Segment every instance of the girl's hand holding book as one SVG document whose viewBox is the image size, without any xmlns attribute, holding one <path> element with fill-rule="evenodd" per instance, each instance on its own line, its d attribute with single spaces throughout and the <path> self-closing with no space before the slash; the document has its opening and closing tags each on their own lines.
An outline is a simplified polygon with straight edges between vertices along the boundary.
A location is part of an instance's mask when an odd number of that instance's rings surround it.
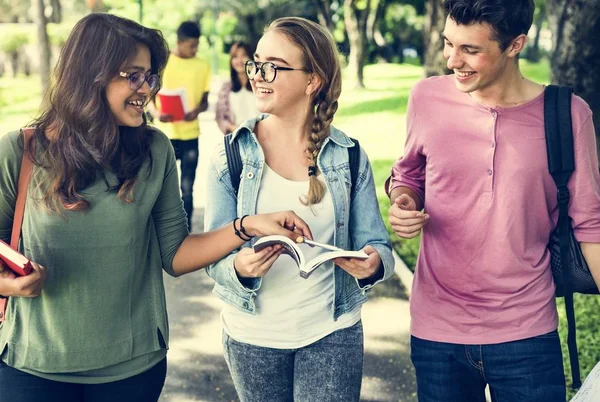
<svg viewBox="0 0 600 402">
<path fill-rule="evenodd" d="M 273 245 L 256 252 L 251 248 L 242 248 L 236 255 L 234 262 L 234 267 L 238 275 L 243 278 L 256 278 L 264 276 L 268 272 L 272 265 L 282 253 L 282 245 Z"/>
<path fill-rule="evenodd" d="M 33 269 L 27 276 L 18 276 L 4 265 L 4 263 L 0 260 L 0 295 L 7 297 L 35 297 L 39 296 L 41 292 L 46 279 L 46 269 L 42 266 L 32 262 L 31 264 Z"/>
<path fill-rule="evenodd" d="M 378 271 L 381 264 L 381 259 L 377 251 L 372 246 L 366 245 L 363 250 L 369 257 L 366 260 L 353 258 L 336 258 L 333 262 L 358 280 L 366 279 L 372 276 Z"/>
</svg>

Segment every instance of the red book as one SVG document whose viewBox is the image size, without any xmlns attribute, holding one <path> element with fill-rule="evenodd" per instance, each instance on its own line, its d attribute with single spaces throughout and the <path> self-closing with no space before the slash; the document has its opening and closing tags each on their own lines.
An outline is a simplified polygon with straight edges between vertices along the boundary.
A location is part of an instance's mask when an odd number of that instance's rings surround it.
<svg viewBox="0 0 600 402">
<path fill-rule="evenodd" d="M 17 251 L 12 248 L 7 244 L 0 240 L 0 260 L 10 269 L 17 275 L 21 276 L 25 276 L 29 274 L 33 269 L 33 268 L 29 259 Z"/>
<path fill-rule="evenodd" d="M 166 90 L 161 90 L 157 95 L 159 99 L 160 103 L 160 108 L 161 114 L 167 114 L 172 116 L 172 121 L 180 121 L 184 120 L 187 110 L 185 91 L 182 87 L 181 89 L 168 91 Z"/>
</svg>

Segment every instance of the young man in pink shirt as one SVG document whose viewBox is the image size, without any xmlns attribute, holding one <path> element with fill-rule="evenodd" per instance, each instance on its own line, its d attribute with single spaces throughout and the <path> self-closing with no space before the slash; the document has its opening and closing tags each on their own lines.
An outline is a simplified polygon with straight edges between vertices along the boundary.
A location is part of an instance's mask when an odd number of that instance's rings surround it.
<svg viewBox="0 0 600 402">
<path fill-rule="evenodd" d="M 411 299 L 411 357 L 416 370 L 419 402 L 484 402 L 484 387 L 489 384 L 494 402 L 565 402 L 565 387 L 561 351 L 557 331 L 557 315 L 547 242 L 558 220 L 556 185 L 548 172 L 543 115 L 544 87 L 523 77 L 519 69 L 518 57 L 526 43 L 534 12 L 533 0 L 445 0 L 444 5 L 448 16 L 444 31 L 447 65 L 455 74 L 422 80 L 412 89 L 407 114 L 408 134 L 404 156 L 394 165 L 388 191 L 392 203 L 389 219 L 395 232 L 406 239 L 423 233 Z M 600 285 L 600 182 L 591 109 L 580 97 L 572 96 L 572 113 L 576 167 L 569 183 L 571 198 L 569 212 L 576 237 L 596 280 Z"/>
</svg>

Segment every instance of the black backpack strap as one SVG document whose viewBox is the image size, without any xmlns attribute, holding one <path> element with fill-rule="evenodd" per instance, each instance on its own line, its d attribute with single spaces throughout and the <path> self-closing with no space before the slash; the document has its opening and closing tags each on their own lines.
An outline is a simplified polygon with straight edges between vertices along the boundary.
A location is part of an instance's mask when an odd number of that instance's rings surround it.
<svg viewBox="0 0 600 402">
<path fill-rule="evenodd" d="M 568 210 L 570 195 L 567 185 L 574 168 L 574 153 L 572 127 L 571 106 L 572 87 L 550 85 L 545 89 L 544 108 L 544 115 L 546 138 L 549 171 L 556 183 L 558 200 L 559 214 L 558 227 L 560 254 L 563 277 L 563 290 L 568 328 L 568 335 L 567 340 L 571 369 L 573 389 L 578 389 L 581 385 L 576 335 L 575 315 L 573 301 L 573 290 L 570 278 L 569 247 L 571 232 Z"/>
<path fill-rule="evenodd" d="M 351 184 L 351 188 L 350 201 L 354 198 L 356 183 L 358 175 L 359 168 L 360 162 L 360 145 L 358 140 L 352 138 L 350 139 L 354 142 L 354 146 L 348 148 L 349 163 L 350 169 Z"/>
<path fill-rule="evenodd" d="M 239 145 L 237 141 L 231 141 L 232 135 L 231 133 L 224 136 L 224 146 L 227 158 L 228 168 L 232 186 L 235 194 L 237 196 L 240 184 L 241 174 L 242 174 L 243 166 L 239 148 Z"/>
</svg>

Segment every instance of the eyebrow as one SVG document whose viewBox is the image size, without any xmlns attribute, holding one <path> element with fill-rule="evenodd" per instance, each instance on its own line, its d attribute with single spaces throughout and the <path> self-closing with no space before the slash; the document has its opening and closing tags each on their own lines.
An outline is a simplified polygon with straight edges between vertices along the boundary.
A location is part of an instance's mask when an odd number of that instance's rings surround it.
<svg viewBox="0 0 600 402">
<path fill-rule="evenodd" d="M 127 66 L 126 70 L 133 70 L 143 72 L 151 72 L 151 68 L 146 69 L 145 67 L 139 66 Z"/>
<path fill-rule="evenodd" d="M 464 44 L 460 46 L 463 48 L 469 48 L 477 50 L 484 50 L 484 47 L 476 45 L 470 44 Z M 444 40 L 449 42 L 452 43 L 446 36 L 445 34 L 442 34 L 442 36 Z"/>
<path fill-rule="evenodd" d="M 285 59 L 276 57 L 268 57 L 267 56 L 266 61 L 273 62 L 278 62 L 289 66 L 290 65 Z M 253 58 L 260 59 L 260 56 L 257 54 L 259 53 L 255 53 Z"/>
</svg>

